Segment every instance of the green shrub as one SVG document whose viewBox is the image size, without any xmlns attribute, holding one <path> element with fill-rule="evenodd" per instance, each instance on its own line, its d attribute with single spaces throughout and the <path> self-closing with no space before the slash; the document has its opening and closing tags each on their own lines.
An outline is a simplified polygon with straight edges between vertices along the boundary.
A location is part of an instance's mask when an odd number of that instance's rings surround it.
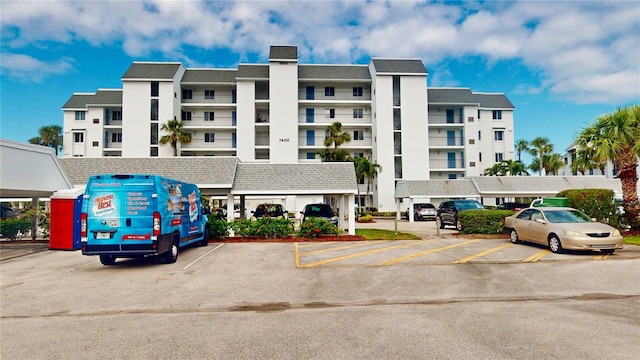
<svg viewBox="0 0 640 360">
<path fill-rule="evenodd" d="M 300 224 L 300 228 L 298 234 L 299 237 L 311 238 L 315 238 L 319 237 L 323 235 L 336 235 L 340 234 L 340 229 L 336 226 L 332 224 L 327 220 L 323 218 L 311 217 L 305 219 L 303 223 Z"/>
<path fill-rule="evenodd" d="M 29 219 L 24 217 L 19 218 L 13 218 L 2 220 L 0 222 L 0 234 L 2 234 L 2 237 L 7 238 L 13 241 L 17 239 L 18 232 L 23 234 L 27 232 L 27 230 L 31 229 L 31 223 Z"/>
<path fill-rule="evenodd" d="M 460 233 L 471 234 L 499 234 L 503 233 L 504 217 L 514 214 L 514 211 L 508 210 L 467 210 L 459 212 L 458 217 L 462 224 L 463 229 Z"/>
<path fill-rule="evenodd" d="M 281 219 L 261 218 L 254 221 L 247 219 L 239 219 L 230 224 L 235 233 L 243 237 L 281 238 L 287 237 L 293 233 L 294 233 L 294 224 L 292 220 L 286 219 Z"/>
<path fill-rule="evenodd" d="M 574 189 L 562 191 L 556 196 L 566 197 L 568 206 L 574 208 L 583 212 L 592 218 L 596 219 L 600 222 L 608 223 L 615 227 L 622 228 L 626 220 L 618 212 L 618 207 L 614 200 L 614 192 L 609 189 Z"/>
<path fill-rule="evenodd" d="M 227 220 L 221 219 L 212 216 L 208 218 L 207 224 L 209 232 L 209 239 L 216 239 L 220 240 L 225 238 L 229 236 L 230 229 L 230 225 Z"/>
</svg>

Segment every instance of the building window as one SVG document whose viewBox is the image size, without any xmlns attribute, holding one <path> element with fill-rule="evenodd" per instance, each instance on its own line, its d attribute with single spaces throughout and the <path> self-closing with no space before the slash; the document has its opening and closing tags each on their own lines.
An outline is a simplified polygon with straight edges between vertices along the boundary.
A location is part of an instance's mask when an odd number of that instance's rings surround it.
<svg viewBox="0 0 640 360">
<path fill-rule="evenodd" d="M 361 87 L 353 87 L 353 96 L 356 97 L 362 97 L 363 95 L 363 88 Z"/>
<path fill-rule="evenodd" d="M 306 155 L 306 159 L 315 159 L 315 153 L 313 152 L 307 152 Z"/>
<path fill-rule="evenodd" d="M 498 163 L 503 161 L 503 153 L 495 153 L 495 162 Z"/>
<path fill-rule="evenodd" d="M 75 111 L 75 120 L 85 120 L 86 112 L 87 111 Z"/>
<path fill-rule="evenodd" d="M 364 157 L 364 153 L 362 152 L 355 152 L 357 153 L 353 153 L 353 158 L 355 158 Z"/>
<path fill-rule="evenodd" d="M 157 145 L 158 143 L 158 124 L 156 123 L 152 123 L 150 129 L 150 143 L 154 145 Z"/>
<path fill-rule="evenodd" d="M 215 140 L 215 134 L 213 133 L 205 133 L 205 142 L 214 142 Z"/>
<path fill-rule="evenodd" d="M 205 99 L 214 99 L 215 91 L 213 90 L 206 90 L 205 89 L 204 94 Z"/>
<path fill-rule="evenodd" d="M 74 143 L 84 143 L 84 133 L 73 133 L 74 139 Z"/>
<path fill-rule="evenodd" d="M 358 140 L 363 140 L 364 138 L 364 132 L 360 130 L 356 130 L 354 131 L 353 132 L 353 140 L 357 141 Z"/>
<path fill-rule="evenodd" d="M 152 99 L 151 102 L 151 120 L 153 121 L 157 121 L 159 117 L 158 115 L 159 111 L 159 106 L 158 99 Z"/>
<path fill-rule="evenodd" d="M 335 109 L 328 109 L 329 111 L 329 118 L 334 119 L 335 117 Z"/>
<path fill-rule="evenodd" d="M 325 87 L 325 96 L 327 96 L 331 97 L 335 96 L 335 87 Z"/>
<path fill-rule="evenodd" d="M 477 114 L 477 118 L 480 119 L 480 115 L 481 113 L 480 109 L 478 109 Z"/>
<path fill-rule="evenodd" d="M 114 143 L 121 143 L 122 141 L 122 133 L 112 133 L 111 140 Z"/>
<path fill-rule="evenodd" d="M 112 114 L 112 118 L 111 120 L 117 121 L 121 121 L 122 119 L 122 112 L 118 110 L 113 110 L 111 114 Z"/>
<path fill-rule="evenodd" d="M 189 90 L 183 89 L 182 92 L 182 98 L 183 100 L 192 99 L 193 97 L 193 90 Z"/>
<path fill-rule="evenodd" d="M 206 111 L 204 113 L 204 120 L 207 121 L 214 121 L 214 112 L 210 112 Z"/>
<path fill-rule="evenodd" d="M 363 109 L 353 109 L 353 118 L 363 118 Z"/>
<path fill-rule="evenodd" d="M 482 153 L 479 153 L 479 162 L 482 162 Z"/>
<path fill-rule="evenodd" d="M 192 113 L 189 111 L 182 111 L 181 114 L 181 120 L 184 121 L 191 121 L 192 119 Z"/>
<path fill-rule="evenodd" d="M 481 131 L 478 131 L 478 140 L 481 140 Z"/>
<path fill-rule="evenodd" d="M 159 82 L 151 82 L 151 96 L 154 97 L 158 97 L 159 95 Z"/>
<path fill-rule="evenodd" d="M 93 147 L 98 147 L 99 146 L 99 142 L 97 141 L 95 141 L 91 144 L 93 144 Z"/>
<path fill-rule="evenodd" d="M 150 157 L 158 157 L 158 147 L 151 147 L 150 150 Z"/>
<path fill-rule="evenodd" d="M 493 119 L 496 120 L 502 119 L 502 111 L 500 110 L 493 110 Z"/>
<path fill-rule="evenodd" d="M 497 141 L 503 141 L 503 139 L 504 131 L 500 130 L 494 132 L 494 140 Z"/>
</svg>

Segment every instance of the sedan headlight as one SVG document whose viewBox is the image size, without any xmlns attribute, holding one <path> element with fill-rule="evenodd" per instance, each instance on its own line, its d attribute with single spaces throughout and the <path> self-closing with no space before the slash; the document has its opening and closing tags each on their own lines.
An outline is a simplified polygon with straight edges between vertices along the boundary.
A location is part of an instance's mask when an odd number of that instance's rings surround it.
<svg viewBox="0 0 640 360">
<path fill-rule="evenodd" d="M 621 236 L 621 234 L 619 230 L 618 229 L 614 230 L 614 231 L 611 236 Z"/>
<path fill-rule="evenodd" d="M 569 230 L 564 230 L 564 232 L 567 236 L 576 237 L 585 237 L 587 236 L 583 233 L 577 231 Z"/>
</svg>

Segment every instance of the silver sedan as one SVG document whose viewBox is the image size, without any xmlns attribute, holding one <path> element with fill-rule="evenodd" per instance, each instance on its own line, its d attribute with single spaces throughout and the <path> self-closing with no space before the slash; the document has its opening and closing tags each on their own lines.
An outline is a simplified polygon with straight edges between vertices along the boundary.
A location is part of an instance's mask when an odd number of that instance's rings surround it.
<svg viewBox="0 0 640 360">
<path fill-rule="evenodd" d="M 610 254 L 623 247 L 623 238 L 620 231 L 604 223 L 596 222 L 583 213 L 573 208 L 561 207 L 540 207 L 536 208 L 526 208 L 504 219 L 504 231 L 510 235 L 511 242 L 518 243 L 525 241 L 548 246 L 553 253 L 561 253 L 563 249 L 572 250 L 592 250 Z"/>
</svg>

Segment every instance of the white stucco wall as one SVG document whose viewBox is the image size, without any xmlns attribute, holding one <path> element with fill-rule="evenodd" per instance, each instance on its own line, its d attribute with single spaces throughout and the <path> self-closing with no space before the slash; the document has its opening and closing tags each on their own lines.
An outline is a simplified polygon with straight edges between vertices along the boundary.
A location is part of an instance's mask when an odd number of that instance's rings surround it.
<svg viewBox="0 0 640 360">
<path fill-rule="evenodd" d="M 271 62 L 269 66 L 270 71 L 269 94 L 270 98 L 269 119 L 270 132 L 269 136 L 270 146 L 270 163 L 298 163 L 298 128 L 297 123 L 298 95 L 297 62 Z"/>
<path fill-rule="evenodd" d="M 237 111 L 236 113 L 237 125 L 236 129 L 237 133 L 237 155 L 240 160 L 245 162 L 255 160 L 255 81 L 238 81 L 237 86 Z"/>
<path fill-rule="evenodd" d="M 392 76 L 372 76 L 373 80 L 372 90 L 375 89 L 375 101 L 372 105 L 374 116 L 372 130 L 374 139 L 372 151 L 374 161 L 381 165 L 382 169 L 374 183 L 374 187 L 373 206 L 384 212 L 388 209 L 392 212 L 395 208 L 395 182 L 394 159 L 393 103 L 393 85 Z M 377 194 L 375 190 L 377 187 Z"/>
</svg>

